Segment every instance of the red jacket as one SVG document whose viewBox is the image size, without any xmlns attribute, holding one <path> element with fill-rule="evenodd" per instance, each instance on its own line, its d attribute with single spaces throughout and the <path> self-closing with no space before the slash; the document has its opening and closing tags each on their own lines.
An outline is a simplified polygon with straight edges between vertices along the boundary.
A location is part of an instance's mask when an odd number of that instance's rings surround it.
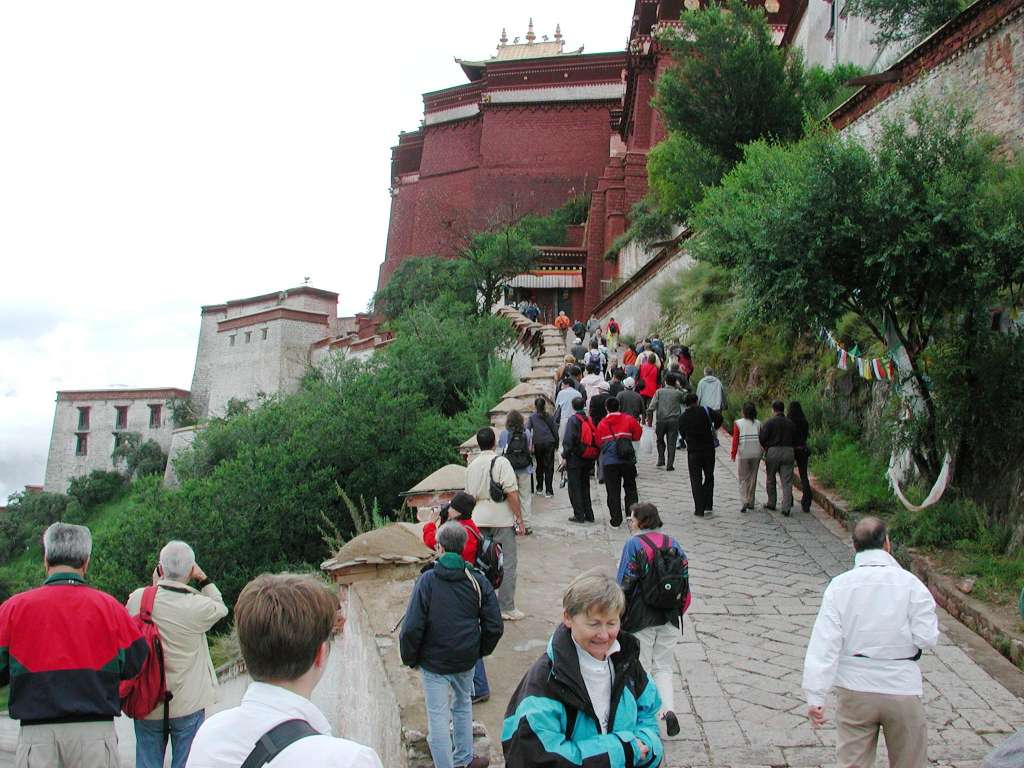
<svg viewBox="0 0 1024 768">
<path fill-rule="evenodd" d="M 122 604 L 106 593 L 88 586 L 77 574 L 58 572 L 47 578 L 43 586 L 13 596 L 0 607 L 0 684 L 10 681 L 10 717 L 26 724 L 110 720 L 120 714 L 119 682 L 137 676 L 148 653 L 147 644 Z"/>
<path fill-rule="evenodd" d="M 467 530 L 467 541 L 461 556 L 469 565 L 475 565 L 476 561 L 478 544 L 478 537 L 483 537 L 474 521 L 468 518 L 460 518 L 456 520 Z M 437 521 L 430 521 L 424 526 L 422 534 L 425 545 L 433 551 L 436 545 L 436 539 Z"/>
<path fill-rule="evenodd" d="M 653 397 L 658 388 L 658 369 L 656 365 L 646 362 L 640 366 L 639 372 L 639 376 L 644 385 L 638 388 L 638 393 L 645 397 Z"/>
<path fill-rule="evenodd" d="M 596 438 L 600 447 L 602 465 L 623 463 L 619 458 L 615 448 L 615 441 L 620 438 L 626 438 L 633 442 L 641 440 L 642 428 L 638 421 L 631 415 L 619 412 L 614 412 L 606 415 L 598 425 L 596 429 Z"/>
</svg>

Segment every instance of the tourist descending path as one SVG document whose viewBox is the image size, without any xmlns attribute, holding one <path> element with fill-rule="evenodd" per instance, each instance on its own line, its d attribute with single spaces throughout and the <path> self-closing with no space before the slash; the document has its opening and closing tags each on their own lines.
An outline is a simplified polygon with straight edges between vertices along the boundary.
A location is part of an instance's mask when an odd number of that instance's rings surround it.
<svg viewBox="0 0 1024 768">
<path fill-rule="evenodd" d="M 695 518 L 686 465 L 681 456 L 674 474 L 655 468 L 655 456 L 639 456 L 638 497 L 656 503 L 668 533 L 680 540 L 689 560 L 693 604 L 685 618 L 682 641 L 677 647 L 675 709 L 681 728 L 680 736 L 666 741 L 666 766 L 835 766 L 835 725 L 811 729 L 801 686 L 804 653 L 824 588 L 832 577 L 853 566 L 853 553 L 848 533 L 816 507 L 807 515 L 796 506 L 790 518 L 762 511 L 741 513 L 735 463 L 730 461 L 724 432 L 716 458 L 715 516 Z M 581 571 L 598 565 L 613 574 L 628 531 L 609 527 L 604 488 L 592 483 L 596 524 L 566 523 L 570 508 L 565 488 L 556 488 L 555 499 L 535 497 L 531 525 L 535 534 L 520 542 L 517 606 L 527 614 L 525 620 L 506 624 L 505 636 L 487 665 L 491 678 L 491 701 L 473 708 L 475 718 L 484 722 L 492 736 L 492 758 L 501 759 L 500 736 L 505 705 L 523 673 L 545 649 L 550 635 L 561 619 L 561 595 L 569 580 Z M 940 610 L 940 643 L 922 657 L 930 765 L 962 768 L 978 765 L 986 754 L 1024 724 L 1024 675 L 958 622 Z M 765 500 L 763 469 L 757 482 L 758 510 Z M 886 766 L 884 746 L 880 745 L 877 765 Z M 835 699 L 830 695 L 826 708 L 835 715 Z"/>
</svg>

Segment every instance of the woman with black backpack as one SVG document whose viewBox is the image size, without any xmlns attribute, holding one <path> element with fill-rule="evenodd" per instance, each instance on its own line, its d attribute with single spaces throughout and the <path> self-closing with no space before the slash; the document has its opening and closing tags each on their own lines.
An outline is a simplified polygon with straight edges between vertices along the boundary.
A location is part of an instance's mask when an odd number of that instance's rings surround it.
<svg viewBox="0 0 1024 768">
<path fill-rule="evenodd" d="M 677 540 L 660 530 L 663 524 L 656 506 L 652 503 L 643 502 L 632 505 L 627 522 L 634 535 L 625 543 L 616 577 L 626 597 L 626 608 L 623 615 L 622 629 L 634 635 L 639 642 L 641 664 L 654 681 L 661 700 L 660 718 L 665 721 L 668 736 L 677 736 L 680 729 L 674 710 L 674 649 L 681 635 L 683 615 L 690 603 L 687 560 L 685 552 Z"/>
<path fill-rule="evenodd" d="M 499 453 L 507 459 L 513 468 L 517 477 L 522 515 L 527 534 L 532 532 L 529 527 L 529 520 L 532 507 L 532 497 L 531 484 L 534 473 L 533 450 L 533 434 L 526 426 L 522 414 L 516 410 L 510 410 L 506 417 L 506 427 L 500 434 L 498 438 Z"/>
<path fill-rule="evenodd" d="M 535 413 L 531 414 L 526 428 L 532 433 L 533 453 L 536 459 L 535 478 L 535 493 L 539 495 L 543 494 L 549 498 L 553 497 L 554 458 L 558 442 L 558 427 L 552 415 L 546 412 L 547 400 L 541 396 L 534 400 Z"/>
</svg>

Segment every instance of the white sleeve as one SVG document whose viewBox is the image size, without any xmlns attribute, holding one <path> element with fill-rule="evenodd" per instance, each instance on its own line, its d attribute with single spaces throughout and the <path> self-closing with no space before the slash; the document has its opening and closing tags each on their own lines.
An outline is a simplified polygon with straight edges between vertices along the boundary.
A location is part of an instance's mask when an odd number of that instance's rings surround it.
<svg viewBox="0 0 1024 768">
<path fill-rule="evenodd" d="M 910 628 L 914 643 L 918 648 L 923 650 L 935 647 L 938 641 L 939 632 L 935 600 L 926 586 L 913 576 L 910 598 Z"/>
<path fill-rule="evenodd" d="M 826 694 L 833 685 L 838 665 L 839 652 L 842 646 L 842 629 L 840 619 L 834 605 L 831 586 L 825 591 L 806 652 L 802 685 L 809 706 L 823 706 Z"/>
</svg>

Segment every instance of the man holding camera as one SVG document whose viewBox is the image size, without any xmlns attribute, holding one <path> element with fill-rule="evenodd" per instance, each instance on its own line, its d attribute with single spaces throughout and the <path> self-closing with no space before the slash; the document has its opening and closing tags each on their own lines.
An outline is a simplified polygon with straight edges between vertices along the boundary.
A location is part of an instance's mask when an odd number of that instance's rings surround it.
<svg viewBox="0 0 1024 768">
<path fill-rule="evenodd" d="M 217 682 L 205 633 L 229 613 L 219 590 L 197 564 L 193 549 L 183 541 L 171 541 L 160 551 L 159 564 L 153 574 L 153 585 L 156 589 L 152 605 L 153 620 L 160 632 L 167 689 L 171 694 L 169 705 L 169 736 L 172 753 L 172 768 L 184 768 L 195 735 L 205 718 L 205 711 L 216 702 Z M 162 768 L 166 746 L 163 730 L 163 706 L 159 705 L 146 718 L 134 720 L 136 740 L 136 768 Z M 146 588 L 139 588 L 128 597 L 127 608 L 131 615 L 139 614 Z M 196 587 L 188 586 L 194 580 Z"/>
<path fill-rule="evenodd" d="M 493 428 L 487 427 L 478 431 L 476 437 L 481 452 L 467 468 L 466 492 L 476 499 L 474 518 L 481 534 L 501 545 L 504 559 L 504 576 L 498 591 L 499 604 L 502 618 L 509 621 L 521 620 L 525 614 L 515 608 L 517 557 L 516 536 L 525 534 L 525 525 L 520 504 L 518 480 L 514 469 L 508 459 L 495 453 L 496 437 Z"/>
</svg>

